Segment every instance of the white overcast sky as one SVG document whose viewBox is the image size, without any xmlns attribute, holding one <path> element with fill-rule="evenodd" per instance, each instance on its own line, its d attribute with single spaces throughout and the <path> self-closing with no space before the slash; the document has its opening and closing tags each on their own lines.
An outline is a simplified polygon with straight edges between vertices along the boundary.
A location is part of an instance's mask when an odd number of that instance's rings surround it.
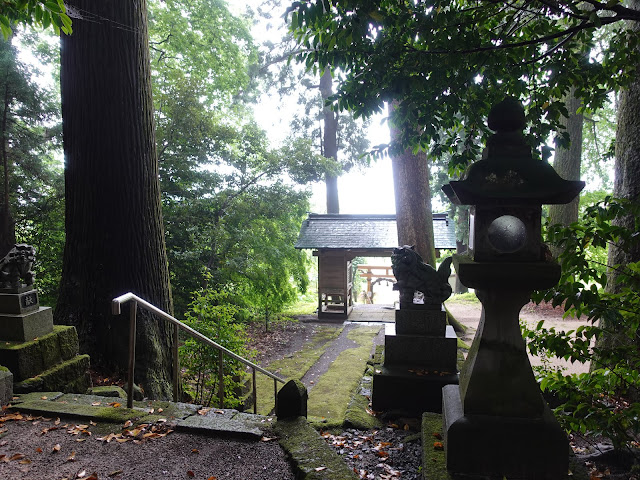
<svg viewBox="0 0 640 480">
<path fill-rule="evenodd" d="M 394 195 L 391 162 L 389 158 L 384 158 L 371 163 L 371 167 L 364 169 L 355 169 L 341 176 L 338 181 L 340 208 L 340 213 L 347 214 L 380 214 L 395 213 Z M 287 128 L 287 113 L 286 108 L 277 108 L 280 100 L 267 98 L 262 101 L 260 106 L 256 110 L 256 119 L 259 123 L 269 134 L 275 144 L 282 141 Z M 372 146 L 389 142 L 389 132 L 386 124 L 381 125 L 382 117 L 372 119 L 368 134 Z M 313 186 L 312 211 L 316 213 L 326 213 L 325 188 L 321 183 Z M 248 5 L 255 9 L 262 0 L 229 0 L 230 11 L 240 12 Z M 268 31 L 264 26 L 258 25 L 253 30 L 254 37 L 258 42 L 266 35 L 274 34 L 273 41 L 277 40 L 277 34 L 274 28 Z M 274 13 L 273 22 L 277 22 L 279 14 Z M 289 108 L 296 108 L 294 102 Z"/>
</svg>

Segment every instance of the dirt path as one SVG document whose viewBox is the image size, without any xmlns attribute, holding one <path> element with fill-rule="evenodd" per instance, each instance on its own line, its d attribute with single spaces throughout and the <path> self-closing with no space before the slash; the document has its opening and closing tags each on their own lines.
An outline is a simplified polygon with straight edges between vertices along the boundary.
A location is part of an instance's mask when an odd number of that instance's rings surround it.
<svg viewBox="0 0 640 480">
<path fill-rule="evenodd" d="M 552 309 L 547 307 L 539 307 L 531 303 L 524 306 L 519 317 L 526 322 L 532 329 L 538 322 L 543 321 L 547 328 L 553 327 L 558 331 L 564 330 L 565 331 L 574 330 L 579 326 L 587 323 L 583 320 L 577 319 L 570 317 L 562 319 L 563 311 L 561 308 Z M 459 302 L 453 297 L 446 302 L 447 308 L 459 321 L 469 328 L 462 338 L 469 346 L 473 340 L 479 322 L 481 311 L 481 304 L 478 302 Z M 589 368 L 589 364 L 572 363 L 561 359 L 551 358 L 551 365 L 564 368 L 566 374 L 588 372 Z M 539 357 L 530 356 L 532 365 L 541 365 L 543 360 Z"/>
</svg>

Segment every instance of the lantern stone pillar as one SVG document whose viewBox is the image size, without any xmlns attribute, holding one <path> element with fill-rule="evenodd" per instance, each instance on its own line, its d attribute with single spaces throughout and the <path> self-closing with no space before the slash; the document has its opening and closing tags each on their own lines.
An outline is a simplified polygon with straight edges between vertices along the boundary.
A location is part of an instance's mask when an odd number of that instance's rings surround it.
<svg viewBox="0 0 640 480">
<path fill-rule="evenodd" d="M 544 400 L 533 373 L 519 326 L 519 314 L 534 289 L 551 288 L 560 278 L 560 267 L 548 254 L 541 238 L 541 205 L 552 203 L 569 203 L 584 186 L 584 182 L 562 180 L 548 163 L 534 158 L 522 134 L 525 124 L 524 110 L 516 100 L 507 99 L 493 108 L 489 116 L 489 127 L 497 133 L 489 139 L 483 158 L 470 167 L 463 180 L 451 182 L 442 189 L 455 204 L 471 205 L 470 254 L 454 256 L 453 262 L 462 284 L 474 289 L 483 306 L 480 323 L 469 353 L 461 372 L 459 385 L 449 385 L 443 388 L 443 417 L 447 466 L 449 472 L 479 478 L 491 477 L 528 480 L 555 480 L 567 478 L 570 448 L 566 436 Z"/>
</svg>

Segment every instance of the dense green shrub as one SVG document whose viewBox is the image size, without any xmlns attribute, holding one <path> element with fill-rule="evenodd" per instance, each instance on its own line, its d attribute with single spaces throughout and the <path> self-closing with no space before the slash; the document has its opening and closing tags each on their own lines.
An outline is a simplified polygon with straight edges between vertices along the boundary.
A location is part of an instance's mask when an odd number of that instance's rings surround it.
<svg viewBox="0 0 640 480">
<path fill-rule="evenodd" d="M 227 355 L 223 356 L 224 384 L 224 405 L 220 405 L 218 400 L 219 382 L 219 355 L 218 350 L 189 337 L 180 348 L 180 360 L 183 371 L 184 391 L 197 403 L 207 406 L 213 405 L 218 407 L 233 408 L 239 406 L 242 387 L 247 374 L 243 364 Z M 194 298 L 185 317 L 186 324 L 217 343 L 240 356 L 250 360 L 254 354 L 246 348 L 247 338 L 243 323 L 238 320 L 246 315 L 242 308 L 234 303 L 232 289 L 218 290 L 203 288 L 194 293 Z"/>
<path fill-rule="evenodd" d="M 555 398 L 559 404 L 555 409 L 556 416 L 568 431 L 599 434 L 609 437 L 618 449 L 635 441 L 640 431 L 640 404 L 634 402 L 640 391 L 640 339 L 638 335 L 640 324 L 640 262 L 611 266 L 618 274 L 609 278 L 601 254 L 593 254 L 594 249 L 605 249 L 613 242 L 623 249 L 632 248 L 640 239 L 640 204 L 608 197 L 603 201 L 587 208 L 581 222 L 565 228 L 555 225 L 547 228 L 547 240 L 563 249 L 558 259 L 562 267 L 561 280 L 555 288 L 534 293 L 534 301 L 551 301 L 554 306 L 563 305 L 566 315 L 588 318 L 588 324 L 566 332 L 545 328 L 542 321 L 532 330 L 523 325 L 523 333 L 531 353 L 563 358 L 572 362 L 590 363 L 590 373 L 566 375 L 559 369 L 552 369 L 547 363 L 536 369 L 541 388 Z M 614 220 L 621 217 L 634 218 L 636 223 L 631 227 L 624 227 Z M 615 285 L 607 285 L 615 277 Z"/>
</svg>

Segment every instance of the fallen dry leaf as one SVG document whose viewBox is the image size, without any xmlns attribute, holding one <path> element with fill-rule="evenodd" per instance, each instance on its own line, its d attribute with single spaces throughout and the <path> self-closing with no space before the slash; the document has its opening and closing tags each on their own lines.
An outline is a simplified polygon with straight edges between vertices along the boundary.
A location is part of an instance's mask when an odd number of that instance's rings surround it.
<svg viewBox="0 0 640 480">
<path fill-rule="evenodd" d="M 118 475 L 124 472 L 122 471 L 124 470 L 119 469 L 121 470 L 116 470 L 108 474 L 109 477 L 113 477 Z"/>
<path fill-rule="evenodd" d="M 321 471 L 326 470 L 327 468 L 326 466 L 322 466 L 320 467 L 316 467 L 314 470 L 318 472 Z"/>
<path fill-rule="evenodd" d="M 217 480 L 217 477 L 213 476 L 209 476 L 207 480 Z"/>
<path fill-rule="evenodd" d="M 19 453 L 17 453 L 13 455 L 7 460 L 11 461 L 20 460 L 24 458 L 25 456 L 26 455 Z"/>
<path fill-rule="evenodd" d="M 195 475 L 193 471 L 189 470 L 187 472 L 187 476 L 191 477 L 191 478 L 195 477 Z"/>
<path fill-rule="evenodd" d="M 32 463 L 31 460 L 27 459 L 23 459 L 18 462 L 20 464 L 28 464 Z"/>
<path fill-rule="evenodd" d="M 262 442 L 267 442 L 272 441 L 277 439 L 277 437 L 269 437 L 263 436 L 261 439 Z"/>
<path fill-rule="evenodd" d="M 113 408 L 117 408 L 121 407 L 122 404 L 118 402 L 112 402 L 107 404 L 108 406 L 112 406 Z"/>
<path fill-rule="evenodd" d="M 38 453 L 43 453 L 43 450 L 39 447 L 38 447 L 34 450 Z"/>
<path fill-rule="evenodd" d="M 97 401 L 96 402 L 92 402 L 91 405 L 92 406 L 100 406 L 101 404 L 101 402 Z"/>
<path fill-rule="evenodd" d="M 53 446 L 52 453 L 56 453 L 60 451 L 61 450 L 61 446 L 60 444 L 56 444 Z"/>
<path fill-rule="evenodd" d="M 75 451 L 72 451 L 68 458 L 67 457 L 66 462 L 72 462 L 76 461 L 75 456 L 76 455 Z"/>
<path fill-rule="evenodd" d="M 433 446 L 434 450 L 444 450 L 444 446 L 442 442 L 434 442 Z"/>
<path fill-rule="evenodd" d="M 194 448 L 194 449 L 191 450 L 192 453 L 197 454 L 199 453 L 199 450 Z"/>
</svg>

